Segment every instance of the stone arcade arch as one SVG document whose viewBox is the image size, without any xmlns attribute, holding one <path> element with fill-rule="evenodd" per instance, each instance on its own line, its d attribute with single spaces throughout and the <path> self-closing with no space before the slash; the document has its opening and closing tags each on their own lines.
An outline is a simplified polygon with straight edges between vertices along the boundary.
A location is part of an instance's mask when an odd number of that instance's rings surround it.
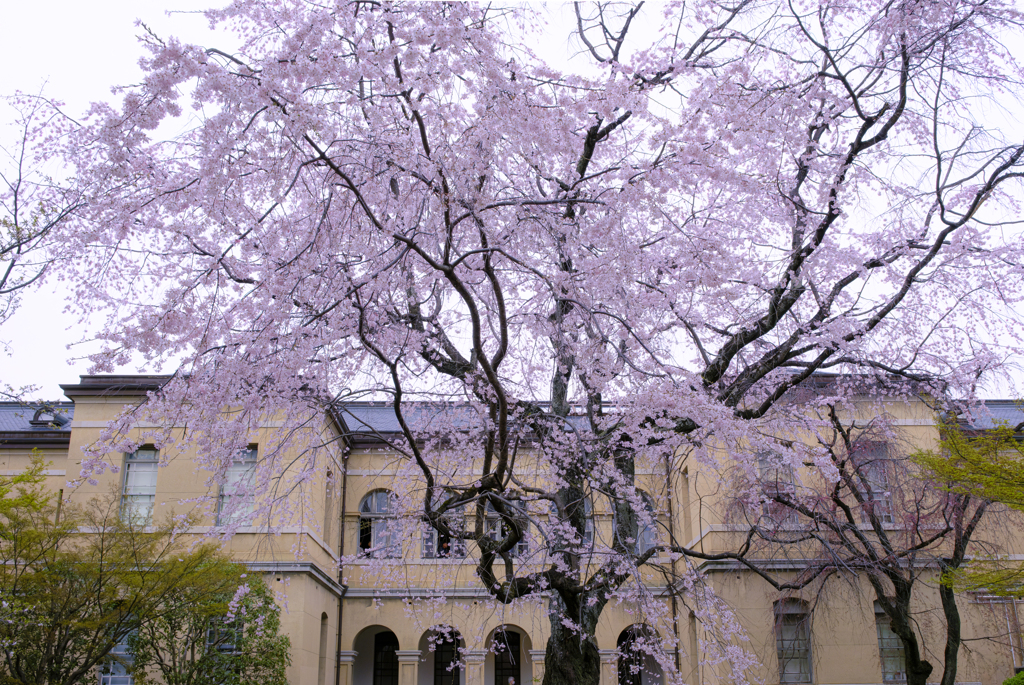
<svg viewBox="0 0 1024 685">
<path fill-rule="evenodd" d="M 354 639 L 353 648 L 355 654 L 352 671 L 352 685 L 399 685 L 399 669 L 398 652 L 400 647 L 397 635 L 389 628 L 379 625 L 371 625 L 360 631 Z"/>
<path fill-rule="evenodd" d="M 523 685 L 533 682 L 533 666 L 530 652 L 534 648 L 529 633 L 524 629 L 513 624 L 504 624 L 496 627 L 488 635 L 485 641 L 484 685 L 509 685 L 508 677 L 515 677 L 515 685 Z"/>
<path fill-rule="evenodd" d="M 634 624 L 627 627 L 619 634 L 616 647 L 618 655 L 616 665 L 618 685 L 660 685 L 664 680 L 663 671 L 653 653 L 661 649 L 660 638 L 656 630 L 644 624 Z"/>
<path fill-rule="evenodd" d="M 422 685 L 467 685 L 462 659 L 466 646 L 465 642 L 458 630 L 450 626 L 440 626 L 424 632 L 419 641 L 420 658 L 417 684 Z"/>
</svg>

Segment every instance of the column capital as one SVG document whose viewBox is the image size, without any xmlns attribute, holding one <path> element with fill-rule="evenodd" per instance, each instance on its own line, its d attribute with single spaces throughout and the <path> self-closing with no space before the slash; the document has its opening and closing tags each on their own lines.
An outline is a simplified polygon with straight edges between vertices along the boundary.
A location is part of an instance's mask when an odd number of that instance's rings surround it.
<svg viewBox="0 0 1024 685">
<path fill-rule="evenodd" d="M 600 657 L 602 663 L 616 663 L 619 655 L 618 650 L 599 650 Z"/>
<path fill-rule="evenodd" d="M 532 649 L 528 651 L 532 661 L 537 662 L 544 662 L 546 655 L 546 649 Z"/>
<path fill-rule="evenodd" d="M 355 651 L 337 651 L 337 657 L 338 663 L 353 663 L 358 653 Z"/>
<path fill-rule="evenodd" d="M 396 653 L 399 663 L 409 663 L 414 662 L 418 663 L 421 655 L 421 650 L 396 650 Z"/>
<path fill-rule="evenodd" d="M 480 664 L 484 662 L 487 654 L 487 650 L 468 650 L 463 653 L 463 659 L 467 665 Z"/>
</svg>

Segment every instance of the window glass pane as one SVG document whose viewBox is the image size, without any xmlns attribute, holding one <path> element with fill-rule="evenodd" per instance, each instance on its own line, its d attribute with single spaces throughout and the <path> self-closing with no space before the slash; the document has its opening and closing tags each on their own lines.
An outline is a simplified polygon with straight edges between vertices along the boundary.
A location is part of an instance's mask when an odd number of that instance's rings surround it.
<svg viewBox="0 0 1024 685">
<path fill-rule="evenodd" d="M 584 499 L 584 515 L 585 519 L 583 537 L 582 541 L 585 547 L 589 548 L 593 545 L 595 537 L 595 527 L 592 501 L 588 497 Z"/>
<path fill-rule="evenodd" d="M 785 613 L 777 617 L 776 629 L 777 633 L 777 653 L 780 671 L 780 682 L 789 683 L 810 683 L 810 645 L 807 614 L 797 613 Z"/>
<path fill-rule="evenodd" d="M 876 613 L 876 624 L 882 672 L 884 682 L 905 682 L 907 678 L 904 647 L 899 637 L 892 631 L 889 618 L 883 613 Z"/>
<path fill-rule="evenodd" d="M 257 449 L 251 448 L 246 450 L 241 459 L 233 462 L 226 470 L 224 482 L 219 490 L 217 525 L 223 525 L 234 523 L 245 523 L 249 521 L 254 510 L 254 495 L 253 491 Z"/>
<path fill-rule="evenodd" d="M 373 685 L 398 685 L 399 666 L 397 657 L 398 643 L 397 637 L 390 632 L 376 634 L 374 642 L 373 676 L 372 681 Z"/>
<path fill-rule="evenodd" d="M 636 547 L 637 554 L 642 554 L 658 544 L 657 536 L 656 519 L 655 508 L 653 502 L 648 494 L 642 491 L 638 491 L 642 499 L 646 514 L 650 519 L 648 523 L 639 529 Z"/>
<path fill-rule="evenodd" d="M 887 446 L 883 443 L 875 442 L 864 442 L 854 445 L 854 452 L 859 468 L 860 479 L 864 485 L 865 493 L 870 489 L 869 501 L 867 505 L 873 509 L 881 523 L 893 523 L 891 494 L 888 473 L 889 454 Z"/>
<path fill-rule="evenodd" d="M 495 632 L 494 641 L 495 685 L 508 685 L 511 681 L 517 685 L 521 685 L 521 660 L 520 635 L 515 631 Z"/>
<path fill-rule="evenodd" d="M 155 498 L 158 469 L 158 451 L 153 449 L 141 449 L 126 456 L 122 496 L 121 515 L 126 519 L 137 525 L 148 525 L 151 521 Z"/>
<path fill-rule="evenodd" d="M 390 510 L 392 494 L 387 491 L 375 491 L 364 496 L 360 503 L 359 545 L 361 553 L 373 555 L 375 557 L 400 557 L 401 547 L 396 533 L 391 530 L 388 514 Z"/>
<path fill-rule="evenodd" d="M 207 648 L 226 654 L 238 654 L 238 644 L 240 636 L 240 625 L 237 619 L 212 618 L 207 631 Z"/>
<path fill-rule="evenodd" d="M 133 677 L 128 674 L 128 668 L 132 661 L 132 657 L 125 643 L 120 643 L 113 648 L 109 654 L 111 658 L 100 668 L 100 685 L 133 685 L 134 681 Z"/>
</svg>

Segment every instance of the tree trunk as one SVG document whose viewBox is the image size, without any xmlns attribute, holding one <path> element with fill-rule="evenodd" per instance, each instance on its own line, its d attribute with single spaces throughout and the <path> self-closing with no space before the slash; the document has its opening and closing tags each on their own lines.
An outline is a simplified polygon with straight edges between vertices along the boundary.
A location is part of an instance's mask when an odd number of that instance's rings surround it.
<svg viewBox="0 0 1024 685">
<path fill-rule="evenodd" d="M 944 668 L 940 685 L 954 685 L 958 667 L 958 653 L 961 642 L 961 621 L 953 590 L 944 584 L 940 584 L 939 589 L 942 605 L 947 621 L 947 632 L 944 659 Z"/>
<path fill-rule="evenodd" d="M 572 616 L 557 592 L 553 592 L 550 604 L 551 635 L 547 641 L 543 685 L 600 685 L 601 659 L 594 634 L 599 612 L 586 608 L 582 609 L 584 616 Z M 563 619 L 567 619 L 580 626 L 582 630 L 571 630 L 563 624 Z"/>
</svg>

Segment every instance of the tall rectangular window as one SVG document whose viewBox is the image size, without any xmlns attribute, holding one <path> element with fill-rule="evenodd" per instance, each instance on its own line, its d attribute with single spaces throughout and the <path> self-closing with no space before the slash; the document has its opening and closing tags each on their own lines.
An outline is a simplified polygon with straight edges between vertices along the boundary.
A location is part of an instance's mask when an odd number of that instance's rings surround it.
<svg viewBox="0 0 1024 685">
<path fill-rule="evenodd" d="M 903 642 L 892 630 L 890 620 L 876 601 L 875 608 L 876 626 L 883 679 L 884 683 L 901 683 L 907 681 L 905 653 Z"/>
<path fill-rule="evenodd" d="M 328 470 L 326 474 L 323 534 L 324 541 L 327 546 L 332 547 L 333 543 L 334 494 L 334 479 L 332 470 Z"/>
<path fill-rule="evenodd" d="M 799 523 L 799 516 L 797 512 L 789 507 L 778 502 L 773 498 L 789 498 L 795 494 L 795 479 L 792 467 L 782 462 L 779 454 L 768 451 L 762 451 L 757 454 L 758 473 L 762 486 L 762 490 L 767 499 L 762 508 L 762 515 L 766 517 L 776 525 L 783 527 L 796 527 Z"/>
<path fill-rule="evenodd" d="M 215 617 L 210 620 L 207 629 L 207 649 L 229 655 L 240 654 L 239 642 L 242 636 L 242 622 L 237 616 L 233 618 L 221 617 Z"/>
<path fill-rule="evenodd" d="M 889 456 L 886 444 L 881 442 L 873 442 L 861 441 L 854 446 L 855 454 L 855 461 L 864 490 L 865 504 L 877 517 L 880 522 L 886 524 L 893 523 L 893 510 L 891 498 L 891 486 L 889 480 Z"/>
<path fill-rule="evenodd" d="M 494 513 L 492 518 L 490 515 L 486 520 L 486 533 L 487 537 L 496 542 L 501 542 L 512 532 L 508 523 Z M 525 557 L 529 549 L 527 524 L 526 520 L 518 523 L 522 535 L 521 539 L 509 550 L 509 556 L 514 558 L 519 557 Z"/>
<path fill-rule="evenodd" d="M 217 525 L 247 523 L 252 515 L 254 508 L 253 478 L 257 460 L 257 447 L 249 447 L 227 469 L 224 482 L 220 489 L 218 504 Z"/>
<path fill-rule="evenodd" d="M 151 523 L 155 500 L 156 486 L 159 463 L 159 452 L 151 447 L 144 447 L 126 455 L 121 507 L 121 515 L 124 520 L 136 525 L 146 526 Z"/>
<path fill-rule="evenodd" d="M 804 602 L 800 600 L 790 599 L 777 602 L 775 610 L 775 627 L 780 678 L 780 683 L 811 683 L 811 673 L 810 615 Z"/>
<path fill-rule="evenodd" d="M 459 507 L 445 512 L 444 519 L 453 535 L 446 535 L 429 526 L 423 533 L 422 557 L 427 559 L 446 558 L 464 558 L 467 552 L 465 540 L 459 535 L 465 531 L 465 514 L 463 508 Z M 434 507 L 439 507 L 444 499 L 440 496 Z"/>
<path fill-rule="evenodd" d="M 110 651 L 108 660 L 100 667 L 100 685 L 134 685 L 134 679 L 128 670 L 132 663 L 132 656 L 128 649 L 126 642 L 122 641 Z"/>
</svg>

